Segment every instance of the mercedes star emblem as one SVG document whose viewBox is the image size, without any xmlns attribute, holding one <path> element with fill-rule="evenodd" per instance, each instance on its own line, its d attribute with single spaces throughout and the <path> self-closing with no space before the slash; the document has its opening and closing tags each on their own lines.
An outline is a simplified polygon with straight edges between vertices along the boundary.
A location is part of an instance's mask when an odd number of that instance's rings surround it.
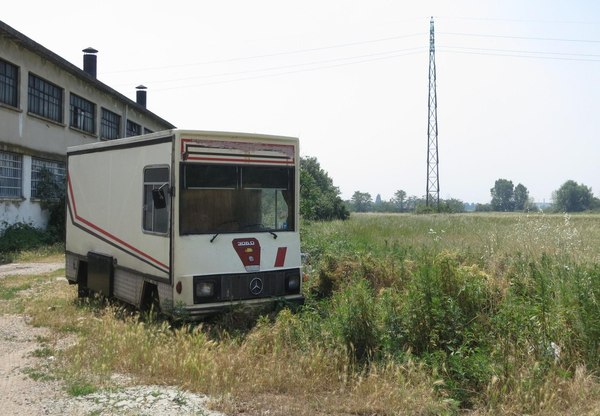
<svg viewBox="0 0 600 416">
<path fill-rule="evenodd" d="M 263 280 L 257 277 L 253 279 L 252 279 L 249 286 L 250 290 L 251 293 L 255 296 L 260 294 L 263 290 Z"/>
</svg>

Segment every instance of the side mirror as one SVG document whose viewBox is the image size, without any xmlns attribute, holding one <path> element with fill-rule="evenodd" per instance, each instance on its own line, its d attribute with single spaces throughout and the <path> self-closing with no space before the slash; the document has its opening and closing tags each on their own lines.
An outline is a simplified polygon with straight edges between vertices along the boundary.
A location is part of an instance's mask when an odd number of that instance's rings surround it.
<svg viewBox="0 0 600 416">
<path fill-rule="evenodd" d="M 167 206 L 165 194 L 163 188 L 163 187 L 155 189 L 152 190 L 152 194 L 153 204 L 155 209 L 163 209 Z"/>
</svg>

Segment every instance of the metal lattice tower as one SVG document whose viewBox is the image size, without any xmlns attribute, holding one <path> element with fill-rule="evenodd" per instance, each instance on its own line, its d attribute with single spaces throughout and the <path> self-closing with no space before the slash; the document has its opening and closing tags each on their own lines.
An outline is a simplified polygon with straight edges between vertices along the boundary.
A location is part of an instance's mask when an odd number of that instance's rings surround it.
<svg viewBox="0 0 600 416">
<path fill-rule="evenodd" d="M 430 25 L 430 38 L 429 61 L 429 88 L 428 111 L 428 129 L 427 174 L 426 201 L 426 206 L 434 206 L 439 209 L 439 193 L 438 138 L 437 112 L 436 76 L 435 53 L 434 28 L 434 20 L 431 16 Z"/>
</svg>

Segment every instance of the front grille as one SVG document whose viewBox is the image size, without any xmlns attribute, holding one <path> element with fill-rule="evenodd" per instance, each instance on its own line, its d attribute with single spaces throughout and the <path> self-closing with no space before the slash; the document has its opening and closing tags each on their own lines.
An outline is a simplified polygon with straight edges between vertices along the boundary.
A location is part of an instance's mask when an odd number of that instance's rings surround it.
<svg viewBox="0 0 600 416">
<path fill-rule="evenodd" d="M 200 276 L 194 276 L 194 303 L 202 303 L 226 301 L 233 301 L 262 298 L 277 297 L 300 293 L 299 288 L 292 291 L 287 290 L 286 284 L 290 276 L 300 276 L 300 269 L 291 269 L 289 270 L 284 270 L 265 272 Z M 211 297 L 204 297 L 198 296 L 195 289 L 197 284 L 203 281 L 215 282 L 215 294 Z M 261 285 L 259 291 L 257 285 Z"/>
</svg>

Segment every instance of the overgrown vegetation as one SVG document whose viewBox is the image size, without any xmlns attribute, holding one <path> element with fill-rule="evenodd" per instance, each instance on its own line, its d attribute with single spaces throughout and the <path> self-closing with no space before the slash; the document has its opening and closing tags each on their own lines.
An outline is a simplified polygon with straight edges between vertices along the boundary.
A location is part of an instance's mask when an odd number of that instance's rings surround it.
<svg viewBox="0 0 600 416">
<path fill-rule="evenodd" d="M 316 158 L 312 157 L 302 157 L 300 165 L 300 215 L 304 218 L 310 220 L 332 220 L 336 219 L 343 220 L 347 219 L 350 215 L 343 201 L 340 196 L 340 191 L 333 183 L 327 172 L 322 169 Z"/>
<path fill-rule="evenodd" d="M 46 256 L 64 252 L 66 208 L 66 179 L 58 177 L 50 170 L 43 168 L 38 174 L 37 197 L 43 210 L 48 212 L 48 223 L 45 229 L 38 228 L 29 223 L 19 222 L 11 224 L 6 222 L 0 223 L 0 264 L 11 262 L 18 259 Z"/>
<path fill-rule="evenodd" d="M 67 371 L 61 376 L 91 390 L 108 384 L 112 373 L 129 373 L 148 383 L 170 383 L 213 395 L 220 409 L 233 413 L 260 414 L 268 409 L 274 415 L 355 414 L 456 414 L 466 410 L 476 415 L 515 414 L 547 415 L 596 414 L 600 412 L 600 280 L 600 215 L 569 216 L 536 214 L 406 215 L 364 215 L 355 215 L 348 221 L 302 224 L 304 250 L 308 255 L 309 282 L 305 287 L 307 302 L 296 314 L 285 309 L 265 315 L 249 326 L 242 323 L 256 319 L 237 310 L 233 318 L 174 328 L 167 322 L 145 322 L 117 307 L 99 307 L 95 302 L 77 303 L 74 289 L 64 284 L 41 285 L 31 301 L 23 304 L 35 323 L 78 335 L 80 342 L 62 355 Z M 25 282 L 11 279 L 0 282 L 18 287 Z M 18 302 L 11 293 L 9 303 Z"/>
<path fill-rule="evenodd" d="M 41 207 L 48 212 L 48 221 L 46 231 L 53 236 L 58 241 L 65 241 L 66 219 L 66 177 L 60 177 L 47 168 L 43 168 L 39 173 L 39 178 L 37 188 L 37 195 L 40 200 Z"/>
<path fill-rule="evenodd" d="M 51 229 L 43 230 L 26 223 L 16 223 L 11 225 L 5 224 L 0 225 L 0 264 L 7 263 L 20 259 L 30 259 L 38 257 L 46 257 L 51 255 L 64 253 L 64 239 L 59 236 Z"/>
</svg>

